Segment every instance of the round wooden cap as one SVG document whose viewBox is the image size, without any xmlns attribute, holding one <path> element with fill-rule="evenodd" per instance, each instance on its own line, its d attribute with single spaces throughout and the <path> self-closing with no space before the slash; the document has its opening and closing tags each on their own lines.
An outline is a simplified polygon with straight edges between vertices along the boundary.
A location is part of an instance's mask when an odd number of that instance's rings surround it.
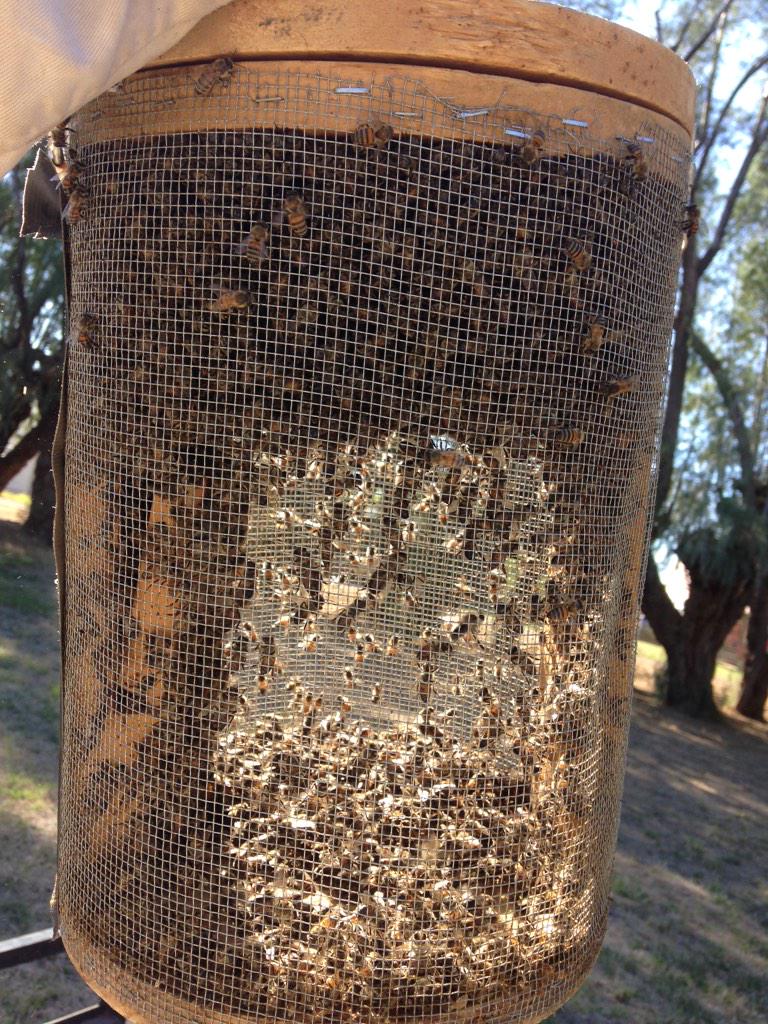
<svg viewBox="0 0 768 1024">
<path fill-rule="evenodd" d="M 462 70 L 551 85 L 561 85 L 626 101 L 669 118 L 692 135 L 694 120 L 695 82 L 690 69 L 675 53 L 640 34 L 607 21 L 555 5 L 524 0 L 400 0 L 311 0 L 235 0 L 202 20 L 185 38 L 150 65 L 155 68 L 204 61 L 224 54 L 242 60 L 279 60 L 350 61 Z"/>
</svg>

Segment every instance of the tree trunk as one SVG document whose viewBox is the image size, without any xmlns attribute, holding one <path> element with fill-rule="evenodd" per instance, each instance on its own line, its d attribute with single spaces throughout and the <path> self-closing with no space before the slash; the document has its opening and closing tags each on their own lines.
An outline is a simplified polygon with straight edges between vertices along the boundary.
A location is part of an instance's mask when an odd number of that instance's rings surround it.
<svg viewBox="0 0 768 1024">
<path fill-rule="evenodd" d="M 52 437 L 46 437 L 39 453 L 33 479 L 30 511 L 23 528 L 27 534 L 49 545 L 52 543 L 54 510 L 56 501 L 51 461 L 51 453 Z"/>
<path fill-rule="evenodd" d="M 667 649 L 668 658 L 665 703 L 695 717 L 715 719 L 719 716 L 712 689 L 712 681 L 715 671 L 717 655 L 726 637 L 743 612 L 748 596 L 748 588 L 741 583 L 730 586 L 698 586 L 692 581 L 690 594 L 685 606 L 677 642 L 671 650 Z"/>
<path fill-rule="evenodd" d="M 12 449 L 0 457 L 0 490 L 1 492 L 19 471 L 45 446 L 50 447 L 51 440 L 56 425 L 58 412 L 55 403 L 52 408 L 47 409 L 39 423 L 25 434 L 15 445 Z"/>
<path fill-rule="evenodd" d="M 753 590 L 750 601 L 750 615 L 747 634 L 747 652 L 744 668 L 741 693 L 737 706 L 737 711 L 746 717 L 763 722 L 766 700 L 768 696 L 768 655 L 765 650 L 768 636 L 768 579 L 761 575 Z"/>
</svg>

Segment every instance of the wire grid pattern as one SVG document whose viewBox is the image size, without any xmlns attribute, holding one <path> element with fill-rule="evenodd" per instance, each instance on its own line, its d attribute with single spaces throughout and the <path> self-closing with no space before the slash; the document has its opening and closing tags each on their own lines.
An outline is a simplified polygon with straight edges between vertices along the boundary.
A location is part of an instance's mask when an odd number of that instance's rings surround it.
<svg viewBox="0 0 768 1024">
<path fill-rule="evenodd" d="M 605 924 L 624 761 L 637 617 L 684 212 L 687 158 L 654 128 L 633 154 L 630 139 L 603 139 L 554 116 L 506 107 L 465 112 L 403 78 L 373 88 L 302 74 L 266 74 L 242 64 L 139 74 L 80 113 L 71 140 L 82 163 L 79 216 L 70 225 L 72 285 L 66 485 L 67 629 L 59 895 L 62 929 L 94 984 L 142 1019 L 168 1021 L 539 1020 L 576 988 L 597 953 Z M 173 110 L 175 131 L 138 134 Z"/>
</svg>

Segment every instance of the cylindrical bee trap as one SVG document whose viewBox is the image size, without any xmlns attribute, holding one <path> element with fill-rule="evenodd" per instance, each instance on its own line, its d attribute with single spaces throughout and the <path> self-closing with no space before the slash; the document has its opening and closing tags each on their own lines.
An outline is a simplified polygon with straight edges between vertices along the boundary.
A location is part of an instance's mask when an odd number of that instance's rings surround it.
<svg viewBox="0 0 768 1024">
<path fill-rule="evenodd" d="M 692 212 L 686 209 L 693 81 L 680 59 L 636 34 L 562 8 L 517 2 L 390 4 L 240 0 L 209 18 L 167 57 L 90 104 L 70 121 L 69 238 L 71 321 L 66 402 L 63 536 L 64 716 L 58 902 L 64 945 L 89 984 L 136 1022 L 539 1021 L 576 990 L 597 954 L 605 926 L 629 713 L 639 589 L 644 565 L 678 260 Z"/>
</svg>

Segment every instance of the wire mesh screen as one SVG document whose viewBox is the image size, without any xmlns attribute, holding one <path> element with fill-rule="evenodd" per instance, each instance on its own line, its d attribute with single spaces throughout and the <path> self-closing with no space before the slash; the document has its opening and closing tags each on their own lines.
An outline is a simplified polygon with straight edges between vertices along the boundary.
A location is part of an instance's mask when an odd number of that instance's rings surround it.
<svg viewBox="0 0 768 1024">
<path fill-rule="evenodd" d="M 81 112 L 69 140 L 78 155 L 70 199 L 71 317 L 66 485 L 67 633 L 59 901 L 64 939 L 91 981 L 140 1018 L 167 1021 L 538 1020 L 575 988 L 596 955 L 604 928 L 623 768 L 638 601 L 685 202 L 686 158 L 656 128 L 644 136 L 600 138 L 597 128 L 506 106 L 466 112 L 406 79 L 368 87 L 297 73 L 271 74 L 221 60 L 214 65 L 139 75 Z"/>
</svg>

